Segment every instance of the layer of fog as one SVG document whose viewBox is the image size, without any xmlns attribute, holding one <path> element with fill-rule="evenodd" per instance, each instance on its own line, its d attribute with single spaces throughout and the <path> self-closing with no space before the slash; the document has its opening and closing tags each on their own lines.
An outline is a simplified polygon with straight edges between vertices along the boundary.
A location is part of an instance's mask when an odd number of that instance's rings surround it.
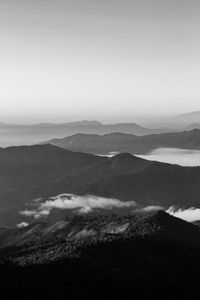
<svg viewBox="0 0 200 300">
<path fill-rule="evenodd" d="M 200 221 L 200 208 L 191 207 L 186 209 L 175 209 L 172 205 L 166 212 L 176 217 L 184 220 L 190 222 Z"/>
<path fill-rule="evenodd" d="M 157 161 L 166 163 L 182 165 L 183 166 L 200 166 L 200 150 L 189 150 L 185 149 L 169 148 L 159 148 L 146 155 L 137 155 L 138 157 L 143 158 L 149 160 Z"/>
<path fill-rule="evenodd" d="M 186 149 L 170 148 L 158 148 L 145 155 L 135 155 L 135 156 L 148 160 L 162 162 L 171 164 L 175 164 L 183 166 L 200 166 L 200 150 L 190 150 Z M 113 157 L 114 156 L 120 153 L 118 152 L 109 152 L 108 154 L 104 155 L 96 154 L 99 156 Z"/>
</svg>

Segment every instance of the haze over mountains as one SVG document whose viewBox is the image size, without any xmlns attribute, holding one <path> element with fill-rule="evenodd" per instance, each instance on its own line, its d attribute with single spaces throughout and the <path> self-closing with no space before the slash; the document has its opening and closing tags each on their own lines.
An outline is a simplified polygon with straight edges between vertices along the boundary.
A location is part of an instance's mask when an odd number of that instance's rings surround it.
<svg viewBox="0 0 200 300">
<path fill-rule="evenodd" d="M 165 128 L 178 129 L 176 130 L 190 129 L 199 128 L 200 120 L 200 111 L 192 111 L 194 112 L 185 113 L 170 117 L 165 117 L 148 119 L 148 118 L 137 119 L 137 121 L 145 126 L 153 128 L 159 128 L 157 127 Z"/>
<path fill-rule="evenodd" d="M 137 135 L 142 135 L 146 134 L 159 133 L 164 131 L 161 129 L 151 129 L 143 127 L 134 123 L 124 123 L 105 125 L 97 121 L 78 121 L 80 122 L 65 123 L 61 124 L 45 123 L 32 125 L 8 124 L 0 124 L 0 145 L 3 146 L 26 145 L 34 144 L 42 142 L 45 140 L 56 137 L 63 137 L 72 135 L 77 133 L 81 133 L 104 134 L 118 131 L 126 133 L 133 133 Z"/>
<path fill-rule="evenodd" d="M 184 130 L 190 130 L 196 128 L 200 128 L 200 113 L 195 112 L 168 119 L 162 118 L 162 122 L 156 119 L 152 121 L 136 119 L 139 124 L 132 122 L 126 123 L 104 124 L 97 121 L 83 121 L 63 123 L 59 124 L 53 123 L 27 124 L 9 124 L 1 122 L 0 125 L 0 146 L 4 147 L 18 145 L 29 145 L 39 143 L 54 138 L 61 138 L 79 133 L 90 134 L 98 134 L 103 135 L 111 133 L 119 132 L 127 134 L 131 134 L 139 136 L 153 134 L 157 134 L 167 132 L 174 132 Z"/>
</svg>

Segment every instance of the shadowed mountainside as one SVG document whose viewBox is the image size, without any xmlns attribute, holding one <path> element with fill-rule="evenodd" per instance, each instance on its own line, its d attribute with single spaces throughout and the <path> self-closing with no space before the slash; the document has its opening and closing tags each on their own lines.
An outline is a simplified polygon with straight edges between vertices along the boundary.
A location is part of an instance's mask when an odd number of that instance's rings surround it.
<svg viewBox="0 0 200 300">
<path fill-rule="evenodd" d="M 55 222 L 36 222 L 22 228 L 0 228 L 0 257 L 7 258 L 12 256 L 12 252 L 8 251 L 13 247 L 19 247 L 19 254 L 22 248 L 26 246 L 26 256 L 23 251 L 18 257 L 27 257 L 27 264 L 31 263 L 31 256 L 27 255 L 27 250 L 30 246 L 30 253 L 38 251 L 38 263 L 43 263 L 47 260 L 56 260 L 67 255 L 68 248 L 64 247 L 59 256 L 57 251 L 48 258 L 40 252 L 40 247 L 46 243 L 51 248 L 61 242 L 71 243 L 84 240 L 83 246 L 87 248 L 87 243 L 95 243 L 98 241 L 110 241 L 120 239 L 129 239 L 135 237 L 153 237 L 160 240 L 174 241 L 178 243 L 185 243 L 192 246 L 196 246 L 200 247 L 200 227 L 172 216 L 161 210 L 147 212 L 140 211 L 127 215 L 121 216 L 113 214 L 107 215 L 91 216 L 87 215 L 71 216 L 59 220 Z M 77 256 L 82 254 L 77 251 Z M 5 247 L 8 250 L 4 251 Z M 18 263 L 21 263 L 20 258 Z"/>
<path fill-rule="evenodd" d="M 14 297 L 34 299 L 51 299 L 55 297 L 59 299 L 80 299 L 87 297 L 87 299 L 128 299 L 140 294 L 140 299 L 169 299 L 196 299 L 199 288 L 198 280 L 200 273 L 200 228 L 196 226 L 171 216 L 162 211 L 147 213 L 138 213 L 132 216 L 119 217 L 114 215 L 97 217 L 82 217 L 68 218 L 52 224 L 37 223 L 22 229 L 1 229 L 0 236 L 0 256 L 1 260 L 0 271 L 0 294 L 3 299 L 8 299 Z"/>
<path fill-rule="evenodd" d="M 77 195 L 93 195 L 118 199 L 122 201 L 135 201 L 139 207 L 144 207 L 150 205 L 157 205 L 166 208 L 172 205 L 179 207 L 199 207 L 200 179 L 200 167 L 184 167 L 149 161 L 133 156 L 127 153 L 123 153 L 111 158 L 104 157 L 100 157 L 89 154 L 68 151 L 51 145 L 35 145 L 37 146 L 17 147 L 13 147 L 0 150 L 0 221 L 1 225 L 13 225 L 24 221 L 24 217 L 18 213 L 27 207 L 27 204 L 31 204 L 34 199 L 41 198 L 43 202 L 49 197 L 55 196 L 65 193 L 71 193 Z M 64 210 L 63 213 L 69 214 L 70 210 Z"/>
</svg>

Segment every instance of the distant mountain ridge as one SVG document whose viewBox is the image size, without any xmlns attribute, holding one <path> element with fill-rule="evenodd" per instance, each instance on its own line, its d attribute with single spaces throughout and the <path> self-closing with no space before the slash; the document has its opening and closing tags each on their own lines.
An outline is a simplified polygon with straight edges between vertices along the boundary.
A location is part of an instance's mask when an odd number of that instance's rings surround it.
<svg viewBox="0 0 200 300">
<path fill-rule="evenodd" d="M 178 130 L 179 131 L 184 129 L 185 128 L 189 127 L 192 129 L 196 128 L 194 127 L 190 127 L 191 124 L 200 123 L 200 111 L 194 111 L 192 112 L 180 114 L 173 116 L 159 118 L 153 118 L 148 120 L 148 117 L 147 119 L 139 120 L 139 123 L 143 124 L 145 126 L 155 128 L 162 128 L 167 127 L 174 128 L 174 131 Z"/>
<path fill-rule="evenodd" d="M 155 149 L 165 147 L 174 148 L 189 149 L 200 150 L 200 129 L 192 129 L 194 130 L 172 133 L 168 133 L 149 135 L 141 136 L 141 137 L 129 134 L 118 133 L 114 133 L 108 134 L 102 136 L 98 135 L 88 135 L 80 134 L 74 135 L 70 137 L 66 137 L 61 139 L 55 139 L 45 142 L 65 149 L 73 151 L 80 151 L 95 154 L 107 154 L 110 152 L 129 152 L 133 154 L 146 154 Z"/>
<path fill-rule="evenodd" d="M 89 134 L 106 134 L 114 132 L 131 133 L 139 136 L 149 134 L 157 133 L 166 132 L 166 129 L 152 129 L 141 126 L 135 123 L 125 123 L 107 124 L 103 124 L 95 120 L 91 121 L 84 120 L 82 121 L 72 122 L 56 124 L 56 123 L 25 124 L 2 124 L 0 127 L 0 146 L 4 147 L 17 145 L 29 145 L 39 143 L 45 140 L 51 139 L 55 137 L 62 138 L 60 137 L 70 136 L 74 134 L 82 133 Z"/>
<path fill-rule="evenodd" d="M 150 123 L 141 120 L 138 124 L 134 122 L 130 123 L 124 123 L 102 124 L 101 122 L 94 120 L 89 121 L 87 120 L 71 122 L 57 123 L 50 123 L 28 124 L 14 124 L 0 123 L 0 146 L 4 147 L 17 145 L 31 145 L 55 138 L 62 138 L 73 135 L 81 133 L 82 134 L 95 134 L 104 135 L 117 132 L 139 136 L 174 132 L 178 132 L 178 131 L 194 129 L 196 123 L 199 129 L 198 123 L 200 123 L 200 120 L 196 117 L 195 119 L 190 118 L 187 122 L 178 123 L 174 123 L 173 118 L 162 119 L 158 123 L 157 121 Z M 182 118 L 178 116 L 178 120 Z"/>
</svg>

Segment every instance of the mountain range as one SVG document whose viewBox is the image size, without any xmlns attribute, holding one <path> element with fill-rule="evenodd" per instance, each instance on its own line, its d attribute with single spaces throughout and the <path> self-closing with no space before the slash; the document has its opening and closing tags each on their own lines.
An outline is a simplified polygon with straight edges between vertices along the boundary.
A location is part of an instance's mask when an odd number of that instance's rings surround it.
<svg viewBox="0 0 200 300">
<path fill-rule="evenodd" d="M 200 188 L 200 167 L 185 167 L 145 160 L 126 152 L 109 157 L 68 150 L 51 144 L 39 144 L 37 145 L 0 148 L 0 295 L 2 299 L 67 299 L 133 299 L 139 296 L 140 299 L 198 299 L 200 270 L 200 229 L 198 220 L 193 224 L 169 215 L 166 210 L 172 214 L 175 209 L 196 207 L 198 213 Z M 78 135 L 67 138 L 68 144 L 72 146 L 82 145 L 81 151 L 86 150 L 86 146 L 96 147 L 102 151 L 111 151 L 128 150 L 142 138 L 142 143 L 137 145 L 138 149 L 152 145 L 176 143 L 176 147 L 183 145 L 190 147 L 198 147 L 199 129 L 188 132 L 152 135 L 141 137 L 119 133 L 104 135 Z M 86 136 L 88 138 L 87 143 L 83 142 Z M 69 139 L 77 141 L 70 144 Z M 115 145 L 115 149 L 108 148 Z"/>
<path fill-rule="evenodd" d="M 29 124 L 8 124 L 4 123 L 0 124 L 0 146 L 5 147 L 9 146 L 28 145 L 39 143 L 45 140 L 50 139 L 56 137 L 63 137 L 68 136 L 79 133 L 96 134 L 104 134 L 114 132 L 133 133 L 131 134 L 141 135 L 148 134 L 165 132 L 167 130 L 159 129 L 154 129 L 146 128 L 137 124 L 133 123 L 125 123 L 107 124 L 103 124 L 97 121 L 79 121 L 77 122 L 62 123 L 60 124 L 53 123 Z"/>
<path fill-rule="evenodd" d="M 148 206 L 160 206 L 166 209 L 173 205 L 180 207 L 199 207 L 200 179 L 200 167 L 181 167 L 181 166 L 149 161 L 137 157 L 127 153 L 123 153 L 111 158 L 97 156 L 90 154 L 69 151 L 58 147 L 47 144 L 47 145 L 26 146 L 5 148 L 0 148 L 0 224 L 4 226 L 10 225 L 14 226 L 23 222 L 33 222 L 36 217 L 47 218 L 54 220 L 66 215 L 81 214 L 84 210 L 94 213 L 105 212 L 103 207 L 99 206 L 98 197 L 102 197 L 101 201 L 109 204 L 104 207 L 110 212 L 111 207 L 116 208 L 120 207 L 127 211 Z M 98 198 L 92 199 L 86 197 L 88 195 Z M 85 197 L 77 199 L 76 196 Z M 75 200 L 76 206 L 72 205 Z M 121 204 L 126 202 L 126 206 Z"/>
<path fill-rule="evenodd" d="M 115 133 L 103 135 L 79 134 L 59 139 L 53 139 L 46 142 L 46 143 L 50 144 L 66 149 L 73 151 L 79 151 L 96 154 L 107 154 L 111 152 L 128 152 L 134 154 L 146 154 L 150 152 L 155 149 L 165 147 L 172 148 L 189 149 L 200 150 L 200 129 L 193 129 L 195 130 L 172 133 L 168 133 L 148 135 L 142 136 L 140 137 L 135 135 L 119 133 Z"/>
<path fill-rule="evenodd" d="M 152 134 L 157 134 L 169 132 L 176 132 L 186 130 L 191 130 L 196 128 L 200 128 L 200 115 L 199 111 L 168 118 L 162 118 L 158 119 L 154 118 L 150 120 L 144 118 L 144 119 L 135 118 L 135 122 L 124 123 L 103 124 L 95 120 L 90 121 L 86 120 L 74 122 L 56 123 L 23 124 L 9 124 L 0 122 L 0 146 L 5 147 L 23 145 L 30 145 L 42 142 L 54 138 L 61 138 L 79 133 L 88 134 L 96 134 L 103 135 L 118 132 L 140 136 Z"/>
</svg>

